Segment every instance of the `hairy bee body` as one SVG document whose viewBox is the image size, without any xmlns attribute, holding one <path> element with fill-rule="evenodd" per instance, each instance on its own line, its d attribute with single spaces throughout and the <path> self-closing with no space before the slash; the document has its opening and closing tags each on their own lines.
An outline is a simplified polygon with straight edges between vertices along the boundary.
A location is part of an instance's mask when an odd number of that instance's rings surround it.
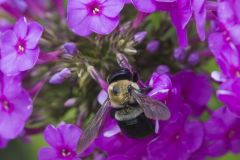
<svg viewBox="0 0 240 160">
<path fill-rule="evenodd" d="M 113 116 L 117 121 L 120 128 L 123 133 L 129 137 L 134 138 L 139 138 L 147 136 L 153 133 L 154 133 L 154 126 L 151 120 L 146 117 L 139 105 L 134 99 L 131 94 L 131 90 L 129 90 L 133 87 L 138 90 L 139 90 L 140 93 L 140 89 L 136 82 L 135 83 L 132 79 L 133 75 L 127 70 L 123 68 L 118 71 L 113 73 L 110 77 L 108 92 L 109 97 L 112 107 Z"/>
<path fill-rule="evenodd" d="M 167 106 L 163 103 L 150 97 L 143 93 L 141 88 L 137 85 L 138 78 L 136 74 L 125 68 L 120 68 L 120 69 L 112 73 L 108 79 L 109 86 L 108 91 L 108 98 L 104 102 L 94 117 L 89 123 L 87 127 L 83 132 L 80 138 L 78 147 L 78 151 L 81 152 L 85 150 L 94 140 L 98 135 L 105 120 L 109 112 L 117 122 L 122 132 L 129 137 L 134 138 L 139 138 L 147 136 L 154 133 L 154 126 L 152 120 L 167 120 L 170 118 L 171 114 Z"/>
</svg>

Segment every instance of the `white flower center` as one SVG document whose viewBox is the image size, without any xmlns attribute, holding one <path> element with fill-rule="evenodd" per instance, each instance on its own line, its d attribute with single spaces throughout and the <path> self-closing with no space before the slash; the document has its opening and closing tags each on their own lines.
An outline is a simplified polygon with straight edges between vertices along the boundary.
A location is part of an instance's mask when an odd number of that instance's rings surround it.
<svg viewBox="0 0 240 160">
<path fill-rule="evenodd" d="M 98 14 L 100 11 L 100 9 L 96 7 L 94 7 L 92 11 L 94 15 L 95 14 Z"/>
<path fill-rule="evenodd" d="M 8 102 L 4 100 L 2 103 L 4 110 L 9 110 L 10 109 L 9 104 Z"/>
<path fill-rule="evenodd" d="M 20 52 L 24 52 L 25 50 L 25 49 L 21 44 L 20 46 L 19 44 L 18 49 Z"/>
<path fill-rule="evenodd" d="M 62 156 L 65 157 L 69 157 L 71 154 L 71 152 L 65 149 L 62 149 Z"/>
</svg>

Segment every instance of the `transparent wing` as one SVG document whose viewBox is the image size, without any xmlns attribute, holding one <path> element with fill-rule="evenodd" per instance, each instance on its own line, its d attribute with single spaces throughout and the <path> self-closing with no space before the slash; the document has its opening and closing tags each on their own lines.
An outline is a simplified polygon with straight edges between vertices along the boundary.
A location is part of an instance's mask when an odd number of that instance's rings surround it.
<svg viewBox="0 0 240 160">
<path fill-rule="evenodd" d="M 98 111 L 95 116 L 88 125 L 86 129 L 83 132 L 78 143 L 78 149 L 79 153 L 80 153 L 86 149 L 93 141 L 98 135 L 101 128 L 110 110 L 110 103 L 108 98 L 103 104 Z"/>
<path fill-rule="evenodd" d="M 132 89 L 132 95 L 137 102 L 143 110 L 146 116 L 147 117 L 151 119 L 158 120 L 168 120 L 170 117 L 170 112 L 167 106 L 163 103 L 157 100 L 153 99 L 152 98 L 145 95 L 141 93 L 135 89 Z"/>
</svg>

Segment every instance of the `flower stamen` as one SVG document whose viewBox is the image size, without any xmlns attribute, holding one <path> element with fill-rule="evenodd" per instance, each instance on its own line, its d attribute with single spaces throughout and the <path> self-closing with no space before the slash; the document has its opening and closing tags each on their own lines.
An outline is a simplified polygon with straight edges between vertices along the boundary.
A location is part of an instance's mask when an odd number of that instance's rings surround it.
<svg viewBox="0 0 240 160">
<path fill-rule="evenodd" d="M 0 103 L 2 107 L 3 110 L 7 112 L 12 112 L 14 108 L 13 106 L 7 99 L 3 98 L 4 99 L 0 99 Z"/>
<path fill-rule="evenodd" d="M 9 104 L 5 99 L 2 103 L 3 104 L 3 108 L 6 110 L 9 110 L 10 109 Z"/>
<path fill-rule="evenodd" d="M 71 156 L 71 152 L 66 149 L 62 149 L 61 153 L 63 157 L 67 157 Z"/>
<path fill-rule="evenodd" d="M 25 53 L 26 47 L 25 41 L 23 40 L 19 40 L 16 46 L 16 48 L 19 55 L 20 53 L 20 55 Z"/>
<path fill-rule="evenodd" d="M 21 44 L 20 46 L 19 44 L 18 49 L 20 52 L 24 52 L 25 49 L 24 48 Z"/>
<path fill-rule="evenodd" d="M 96 7 L 94 7 L 93 12 L 92 10 L 93 14 L 98 14 L 100 11 L 100 9 Z"/>
</svg>

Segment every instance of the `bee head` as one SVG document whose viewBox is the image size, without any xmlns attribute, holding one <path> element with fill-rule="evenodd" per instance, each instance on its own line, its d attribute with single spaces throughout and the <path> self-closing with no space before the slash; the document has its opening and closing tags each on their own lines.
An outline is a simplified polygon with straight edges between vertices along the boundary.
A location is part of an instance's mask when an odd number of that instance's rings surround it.
<svg viewBox="0 0 240 160">
<path fill-rule="evenodd" d="M 131 88 L 135 81 L 136 83 L 137 79 L 138 81 L 137 74 L 132 74 L 128 69 L 124 68 L 120 68 L 120 69 L 114 71 L 108 78 L 109 87 L 108 90 L 108 94 L 113 107 L 118 107 L 122 106 L 130 101 L 131 97 Z"/>
<path fill-rule="evenodd" d="M 131 88 L 132 82 L 133 81 L 125 80 L 120 80 L 110 83 L 108 90 L 108 94 L 113 107 L 117 107 L 116 108 L 120 107 L 129 102 L 131 93 L 131 90 L 128 88 Z"/>
</svg>

